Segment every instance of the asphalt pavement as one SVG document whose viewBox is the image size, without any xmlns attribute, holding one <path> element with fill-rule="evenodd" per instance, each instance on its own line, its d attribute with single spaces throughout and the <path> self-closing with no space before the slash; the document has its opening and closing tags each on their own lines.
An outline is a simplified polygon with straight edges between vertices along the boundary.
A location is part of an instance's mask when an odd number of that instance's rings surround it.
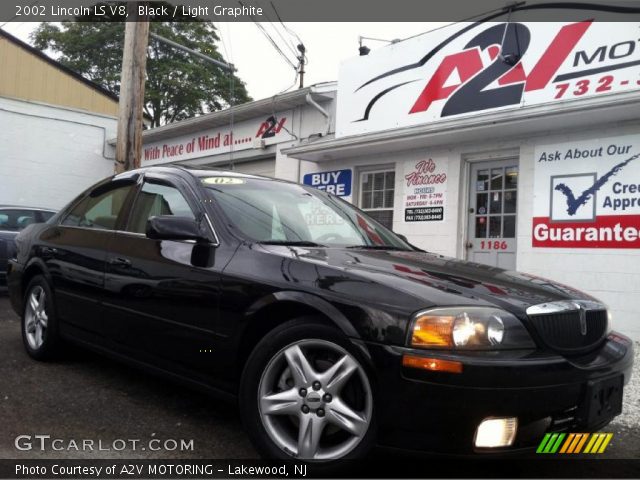
<svg viewBox="0 0 640 480">
<path fill-rule="evenodd" d="M 90 352 L 78 349 L 54 362 L 38 362 L 29 358 L 23 348 L 19 321 L 5 296 L 0 299 L 0 458 L 237 458 L 258 458 L 244 431 L 235 406 L 153 376 Z M 93 450 L 85 451 L 80 443 L 76 451 L 70 441 L 94 440 Z M 32 438 L 19 441 L 21 448 L 27 448 L 31 442 L 31 450 L 17 450 L 15 440 L 18 435 L 28 435 Z M 51 439 L 38 439 L 34 435 L 50 435 Z M 51 441 L 56 438 L 65 440 L 51 446 Z M 185 449 L 181 449 L 181 440 L 185 442 Z M 99 451 L 97 440 L 102 440 Z M 189 440 L 194 440 L 190 450 Z M 43 442 L 46 450 L 40 450 Z"/>
<path fill-rule="evenodd" d="M 258 457 L 242 428 L 240 418 L 235 406 L 155 377 L 95 354 L 78 349 L 59 361 L 48 363 L 36 362 L 28 357 L 23 348 L 18 317 L 11 309 L 8 298 L 0 296 L 0 458 L 29 459 L 64 459 L 143 458 L 164 459 L 179 458 L 226 459 L 246 459 Z M 637 355 L 633 385 L 626 389 L 624 414 L 602 431 L 615 433 L 605 455 L 610 458 L 638 458 L 640 454 L 640 426 L 638 422 L 640 407 L 640 355 Z"/>
</svg>

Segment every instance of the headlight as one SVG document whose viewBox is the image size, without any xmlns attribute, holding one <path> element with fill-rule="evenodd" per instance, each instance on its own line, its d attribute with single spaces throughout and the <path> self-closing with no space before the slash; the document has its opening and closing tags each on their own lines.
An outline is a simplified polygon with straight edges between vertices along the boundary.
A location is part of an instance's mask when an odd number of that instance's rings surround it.
<svg viewBox="0 0 640 480">
<path fill-rule="evenodd" d="M 533 348 L 535 344 L 522 324 L 515 316 L 508 312 L 500 309 L 488 307 L 448 307 L 446 308 L 437 308 L 420 312 L 414 316 L 412 321 L 409 341 L 411 346 L 423 348 L 477 349 L 500 349 Z"/>
</svg>

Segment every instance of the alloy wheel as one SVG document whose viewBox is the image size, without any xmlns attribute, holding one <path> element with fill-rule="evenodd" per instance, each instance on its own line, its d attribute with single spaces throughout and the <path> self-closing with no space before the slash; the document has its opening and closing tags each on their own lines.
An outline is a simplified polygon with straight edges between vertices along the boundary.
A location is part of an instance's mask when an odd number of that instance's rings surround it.
<svg viewBox="0 0 640 480">
<path fill-rule="evenodd" d="M 31 290 L 27 300 L 25 312 L 25 321 L 24 325 L 26 337 L 30 348 L 34 350 L 38 349 L 43 345 L 48 322 L 48 317 L 46 309 L 46 294 L 43 288 L 38 285 Z"/>
<path fill-rule="evenodd" d="M 297 341 L 280 350 L 271 360 L 263 371 L 258 390 L 260 418 L 271 440 L 281 449 L 293 457 L 308 460 L 334 460 L 344 457 L 359 444 L 367 432 L 371 423 L 373 398 L 368 377 L 359 362 L 341 346 L 325 340 L 315 339 Z"/>
</svg>

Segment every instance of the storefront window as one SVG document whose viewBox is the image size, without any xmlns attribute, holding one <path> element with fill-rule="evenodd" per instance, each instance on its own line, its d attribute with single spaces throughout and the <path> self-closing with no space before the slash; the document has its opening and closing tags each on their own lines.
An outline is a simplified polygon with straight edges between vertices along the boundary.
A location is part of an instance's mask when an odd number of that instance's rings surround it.
<svg viewBox="0 0 640 480">
<path fill-rule="evenodd" d="M 391 170 L 382 170 L 378 171 L 368 171 L 360 173 L 360 208 L 373 218 L 386 227 L 392 230 L 393 224 L 394 190 L 395 182 L 395 171 Z"/>
</svg>

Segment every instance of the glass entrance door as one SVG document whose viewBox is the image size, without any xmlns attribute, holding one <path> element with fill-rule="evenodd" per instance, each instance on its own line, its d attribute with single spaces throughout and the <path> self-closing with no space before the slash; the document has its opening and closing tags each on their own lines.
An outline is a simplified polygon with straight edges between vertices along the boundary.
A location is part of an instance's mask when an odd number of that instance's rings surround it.
<svg viewBox="0 0 640 480">
<path fill-rule="evenodd" d="M 518 159 L 473 163 L 471 169 L 468 225 L 467 258 L 472 261 L 506 269 L 515 269 L 517 240 L 516 235 L 517 217 Z"/>
</svg>

